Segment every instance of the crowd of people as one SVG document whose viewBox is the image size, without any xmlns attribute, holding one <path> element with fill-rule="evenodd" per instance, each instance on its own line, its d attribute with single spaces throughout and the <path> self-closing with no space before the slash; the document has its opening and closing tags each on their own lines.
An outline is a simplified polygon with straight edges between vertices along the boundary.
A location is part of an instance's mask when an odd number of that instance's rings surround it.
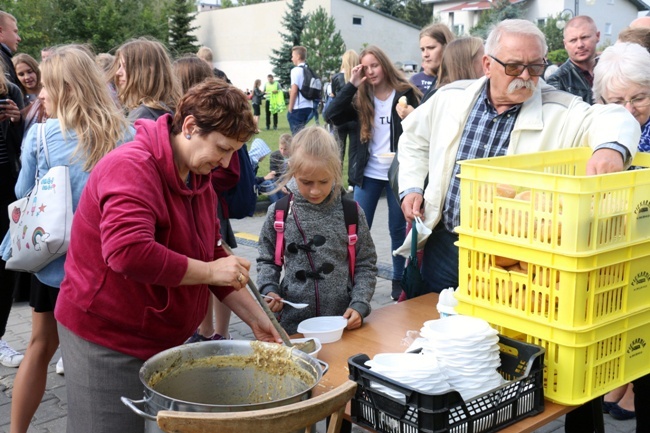
<svg viewBox="0 0 650 433">
<path fill-rule="evenodd" d="M 270 73 L 264 83 L 258 78 L 248 95 L 231 84 L 224 72 L 215 68 L 209 48 L 173 60 L 163 44 L 151 38 L 128 39 L 111 54 L 96 55 L 85 45 L 46 47 L 39 62 L 18 50 L 20 40 L 16 18 L 0 10 L 0 205 L 4 208 L 27 193 L 52 165 L 68 165 L 75 214 L 68 252 L 28 278 L 33 330 L 24 356 L 2 341 L 19 275 L 4 268 L 12 253 L 7 212 L 1 217 L 0 276 L 0 364 L 19 368 L 12 396 L 11 433 L 25 433 L 45 391 L 48 364 L 60 346 L 68 400 L 68 432 L 143 432 L 145 422 L 120 402 L 122 395 L 137 400 L 143 392 L 138 373 L 143 361 L 164 350 L 184 343 L 227 339 L 231 312 L 242 318 L 260 341 L 283 341 L 262 308 L 246 289 L 251 263 L 223 246 L 236 246 L 224 195 L 240 182 L 243 163 L 252 164 L 254 176 L 268 156 L 269 172 L 252 180 L 257 189 L 271 198 L 258 242 L 257 285 L 286 332 L 295 333 L 300 320 L 319 315 L 344 315 L 349 331 L 362 326 L 375 291 L 378 255 L 392 257 L 392 299 L 405 299 L 401 283 L 412 240 L 405 234 L 417 216 L 432 232 L 418 238 L 426 293 L 459 286 L 458 227 L 460 223 L 459 161 L 582 146 L 592 147 L 586 173 L 593 175 L 629 170 L 635 153 L 650 150 L 650 23 L 636 19 L 615 44 L 597 54 L 600 32 L 591 17 L 575 16 L 564 27 L 564 43 L 569 59 L 546 78 L 548 47 L 543 33 L 532 22 L 511 18 L 497 24 L 486 39 L 455 36 L 445 24 L 431 24 L 420 31 L 421 71 L 408 78 L 379 46 L 368 45 L 359 53 L 348 49 L 322 97 L 308 97 L 304 85 L 310 73 L 305 46 L 292 47 L 290 81 L 284 90 Z M 637 432 L 650 431 L 649 415 L 640 409 L 650 403 L 650 376 L 642 377 L 603 396 L 602 409 L 618 419 L 637 418 Z M 585 405 L 566 415 L 566 433 L 594 432 L 594 404 Z M 370 234 L 377 204 L 386 197 L 391 245 L 375 245 Z M 286 111 L 290 132 L 280 135 L 276 152 L 258 136 L 263 110 L 266 130 L 278 129 L 278 115 Z M 331 128 L 306 125 L 317 113 L 323 97 L 323 119 Z M 284 308 L 283 299 L 309 304 L 304 310 Z M 342 183 L 347 148 L 347 186 Z M 49 161 L 39 152 L 47 142 Z M 249 142 L 249 152 L 239 152 Z"/>
</svg>

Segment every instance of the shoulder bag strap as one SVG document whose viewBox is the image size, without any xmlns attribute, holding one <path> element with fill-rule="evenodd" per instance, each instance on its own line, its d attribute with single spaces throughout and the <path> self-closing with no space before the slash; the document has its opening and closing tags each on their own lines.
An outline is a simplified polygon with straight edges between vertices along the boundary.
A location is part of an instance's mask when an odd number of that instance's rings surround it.
<svg viewBox="0 0 650 433">
<path fill-rule="evenodd" d="M 40 140 L 38 141 L 42 142 L 45 158 L 46 164 L 48 169 L 51 168 L 49 156 L 49 152 L 47 146 L 45 130 L 46 123 L 40 123 L 39 126 L 39 132 Z M 40 142 L 38 147 L 40 148 Z"/>
</svg>

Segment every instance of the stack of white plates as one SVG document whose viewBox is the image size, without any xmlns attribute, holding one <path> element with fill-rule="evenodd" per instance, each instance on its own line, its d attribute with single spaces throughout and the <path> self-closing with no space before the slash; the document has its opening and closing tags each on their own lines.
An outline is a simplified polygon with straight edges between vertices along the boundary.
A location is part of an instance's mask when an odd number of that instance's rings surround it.
<svg viewBox="0 0 650 433">
<path fill-rule="evenodd" d="M 455 315 L 436 320 L 426 321 L 419 334 L 427 340 L 423 343 L 423 353 L 432 355 L 437 359 L 440 370 L 449 378 L 448 382 L 451 387 L 461 393 L 462 397 L 467 400 L 493 389 L 503 384 L 504 380 L 497 370 L 500 365 L 500 359 L 497 332 L 484 320 L 467 316 Z"/>
<path fill-rule="evenodd" d="M 381 354 L 377 354 L 373 359 L 366 362 L 366 366 L 370 367 L 373 372 L 389 378 L 403 385 L 406 385 L 417 390 L 417 391 L 429 394 L 436 394 L 445 392 L 451 389 L 446 376 L 442 373 L 434 356 L 411 353 L 385 353 Z M 387 387 L 377 383 L 372 383 L 371 387 L 396 398 L 403 398 L 404 395 Z"/>
</svg>

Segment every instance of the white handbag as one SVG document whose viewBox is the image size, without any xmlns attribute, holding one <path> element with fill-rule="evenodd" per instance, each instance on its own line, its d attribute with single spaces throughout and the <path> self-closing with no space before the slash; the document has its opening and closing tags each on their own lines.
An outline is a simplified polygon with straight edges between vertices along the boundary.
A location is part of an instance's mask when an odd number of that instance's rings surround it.
<svg viewBox="0 0 650 433">
<path fill-rule="evenodd" d="M 8 208 L 10 223 L 11 256 L 6 263 L 6 269 L 35 273 L 39 271 L 51 262 L 67 252 L 70 236 L 73 213 L 69 170 L 68 166 L 60 166 L 50 167 L 50 162 L 44 130 L 46 124 L 38 124 L 37 166 L 40 155 L 40 149 L 42 145 L 48 172 L 39 179 L 36 173 L 34 187 L 26 196 L 10 204 Z"/>
</svg>

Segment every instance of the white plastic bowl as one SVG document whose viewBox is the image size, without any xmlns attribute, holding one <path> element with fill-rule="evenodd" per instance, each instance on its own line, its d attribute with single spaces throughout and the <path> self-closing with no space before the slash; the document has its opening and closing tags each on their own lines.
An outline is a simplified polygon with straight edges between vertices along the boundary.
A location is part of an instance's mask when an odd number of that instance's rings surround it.
<svg viewBox="0 0 650 433">
<path fill-rule="evenodd" d="M 343 330 L 347 325 L 347 319 L 341 316 L 322 316 L 320 317 L 315 317 L 304 320 L 298 325 L 297 332 L 303 334 L 305 338 L 318 338 L 322 344 L 338 341 L 342 336 Z"/>
<path fill-rule="evenodd" d="M 322 345 L 319 338 L 293 338 L 295 339 L 290 339 L 291 344 L 303 343 L 309 340 L 314 340 L 315 344 L 316 347 L 314 351 L 307 354 L 314 358 L 318 358 L 318 354 L 322 348 Z"/>
</svg>

